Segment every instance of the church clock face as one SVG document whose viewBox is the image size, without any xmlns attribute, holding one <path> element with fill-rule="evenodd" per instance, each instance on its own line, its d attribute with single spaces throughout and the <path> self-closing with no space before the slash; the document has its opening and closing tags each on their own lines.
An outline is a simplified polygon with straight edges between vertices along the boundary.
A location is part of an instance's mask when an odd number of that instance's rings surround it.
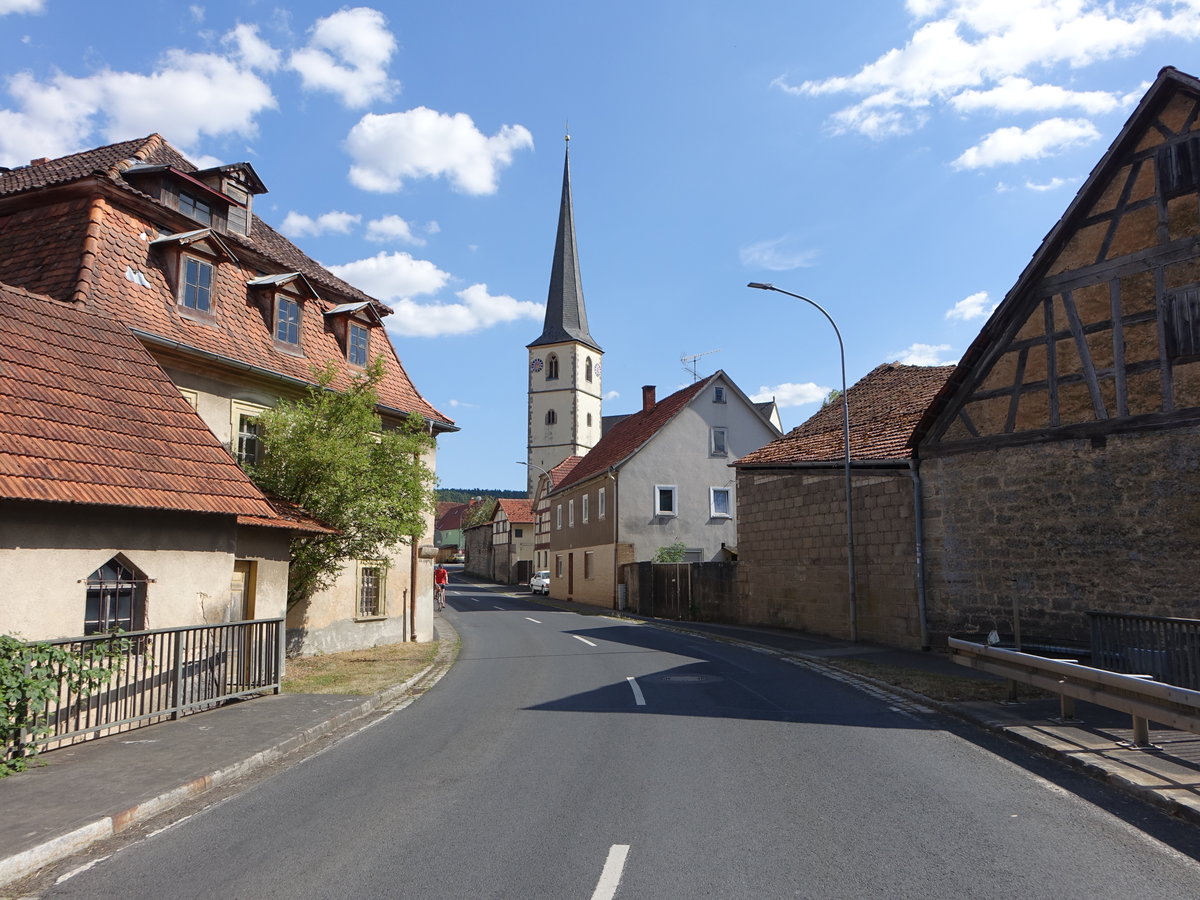
<svg viewBox="0 0 1200 900">
<path fill-rule="evenodd" d="M 594 374 L 599 377 L 601 373 L 601 364 L 598 362 L 594 364 Z"/>
<path fill-rule="evenodd" d="M 530 370 L 535 373 L 542 371 L 544 364 L 543 360 L 540 358 L 534 358 L 530 364 Z"/>
</svg>

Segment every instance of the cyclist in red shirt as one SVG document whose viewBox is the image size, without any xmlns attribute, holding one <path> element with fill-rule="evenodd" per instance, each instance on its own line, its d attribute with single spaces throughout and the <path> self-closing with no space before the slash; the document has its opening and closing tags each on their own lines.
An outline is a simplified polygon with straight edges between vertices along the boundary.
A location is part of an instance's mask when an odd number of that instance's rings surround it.
<svg viewBox="0 0 1200 900">
<path fill-rule="evenodd" d="M 448 570 L 439 563 L 435 569 L 434 578 L 434 592 L 436 604 L 438 609 L 445 609 L 445 589 L 448 582 Z"/>
</svg>

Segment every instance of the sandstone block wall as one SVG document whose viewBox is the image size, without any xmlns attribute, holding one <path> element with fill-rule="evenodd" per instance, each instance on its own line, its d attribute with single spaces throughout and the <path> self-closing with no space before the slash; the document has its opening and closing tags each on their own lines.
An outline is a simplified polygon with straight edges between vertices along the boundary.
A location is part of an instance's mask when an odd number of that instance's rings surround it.
<svg viewBox="0 0 1200 900">
<path fill-rule="evenodd" d="M 844 474 L 841 470 L 745 470 L 738 470 L 738 607 L 740 620 L 748 624 L 765 624 L 849 638 Z M 862 640 L 900 646 L 920 646 L 920 630 L 917 603 L 915 539 L 912 481 L 907 468 L 854 473 L 853 482 L 858 619 L 858 636 Z"/>
<path fill-rule="evenodd" d="M 1023 638 L 1039 637 L 1087 643 L 1087 609 L 1196 618 L 1200 609 L 1197 571 L 1200 512 L 1200 428 L 1191 427 L 958 454 L 922 461 L 930 629 L 934 634 L 1012 632 L 1015 599 Z"/>
</svg>

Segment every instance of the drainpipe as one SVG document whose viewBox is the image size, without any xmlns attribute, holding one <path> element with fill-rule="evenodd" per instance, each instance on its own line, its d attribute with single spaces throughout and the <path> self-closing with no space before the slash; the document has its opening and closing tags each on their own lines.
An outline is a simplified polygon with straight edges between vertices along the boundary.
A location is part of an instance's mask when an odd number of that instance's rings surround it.
<svg viewBox="0 0 1200 900">
<path fill-rule="evenodd" d="M 923 540 L 923 514 L 922 491 L 918 460 L 914 457 L 910 457 L 909 466 L 914 492 L 914 519 L 917 601 L 921 644 L 922 650 L 931 650 L 927 618 L 925 572 Z"/>
<path fill-rule="evenodd" d="M 606 473 L 607 477 L 612 480 L 612 522 L 613 544 L 613 592 L 612 605 L 614 610 L 619 609 L 619 591 L 617 561 L 618 557 L 618 537 L 619 533 L 617 513 L 617 481 L 614 468 L 610 468 Z"/>
<path fill-rule="evenodd" d="M 420 538 L 415 533 L 410 536 L 410 577 L 409 600 L 409 639 L 412 643 L 417 641 L 416 622 L 417 596 L 417 576 L 419 553 L 418 543 Z M 419 465 L 420 459 L 419 454 L 414 452 L 414 463 Z"/>
</svg>

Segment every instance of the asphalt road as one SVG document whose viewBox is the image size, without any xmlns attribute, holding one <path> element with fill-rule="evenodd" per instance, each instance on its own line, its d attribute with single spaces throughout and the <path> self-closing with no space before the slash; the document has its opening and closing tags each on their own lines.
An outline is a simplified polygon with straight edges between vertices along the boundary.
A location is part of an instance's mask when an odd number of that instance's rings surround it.
<svg viewBox="0 0 1200 900">
<path fill-rule="evenodd" d="M 453 669 L 418 702 L 268 780 L 136 842 L 46 891 L 51 897 L 440 898 L 822 898 L 1103 897 L 1178 898 L 1200 896 L 1200 865 L 1134 825 L 1104 790 L 1008 749 L 1001 756 L 930 711 L 875 696 L 773 656 L 643 625 L 562 612 L 485 588 L 451 585 L 447 616 L 463 638 Z M 1180 824 L 1173 844 L 1185 849 L 1194 832 Z"/>
</svg>

